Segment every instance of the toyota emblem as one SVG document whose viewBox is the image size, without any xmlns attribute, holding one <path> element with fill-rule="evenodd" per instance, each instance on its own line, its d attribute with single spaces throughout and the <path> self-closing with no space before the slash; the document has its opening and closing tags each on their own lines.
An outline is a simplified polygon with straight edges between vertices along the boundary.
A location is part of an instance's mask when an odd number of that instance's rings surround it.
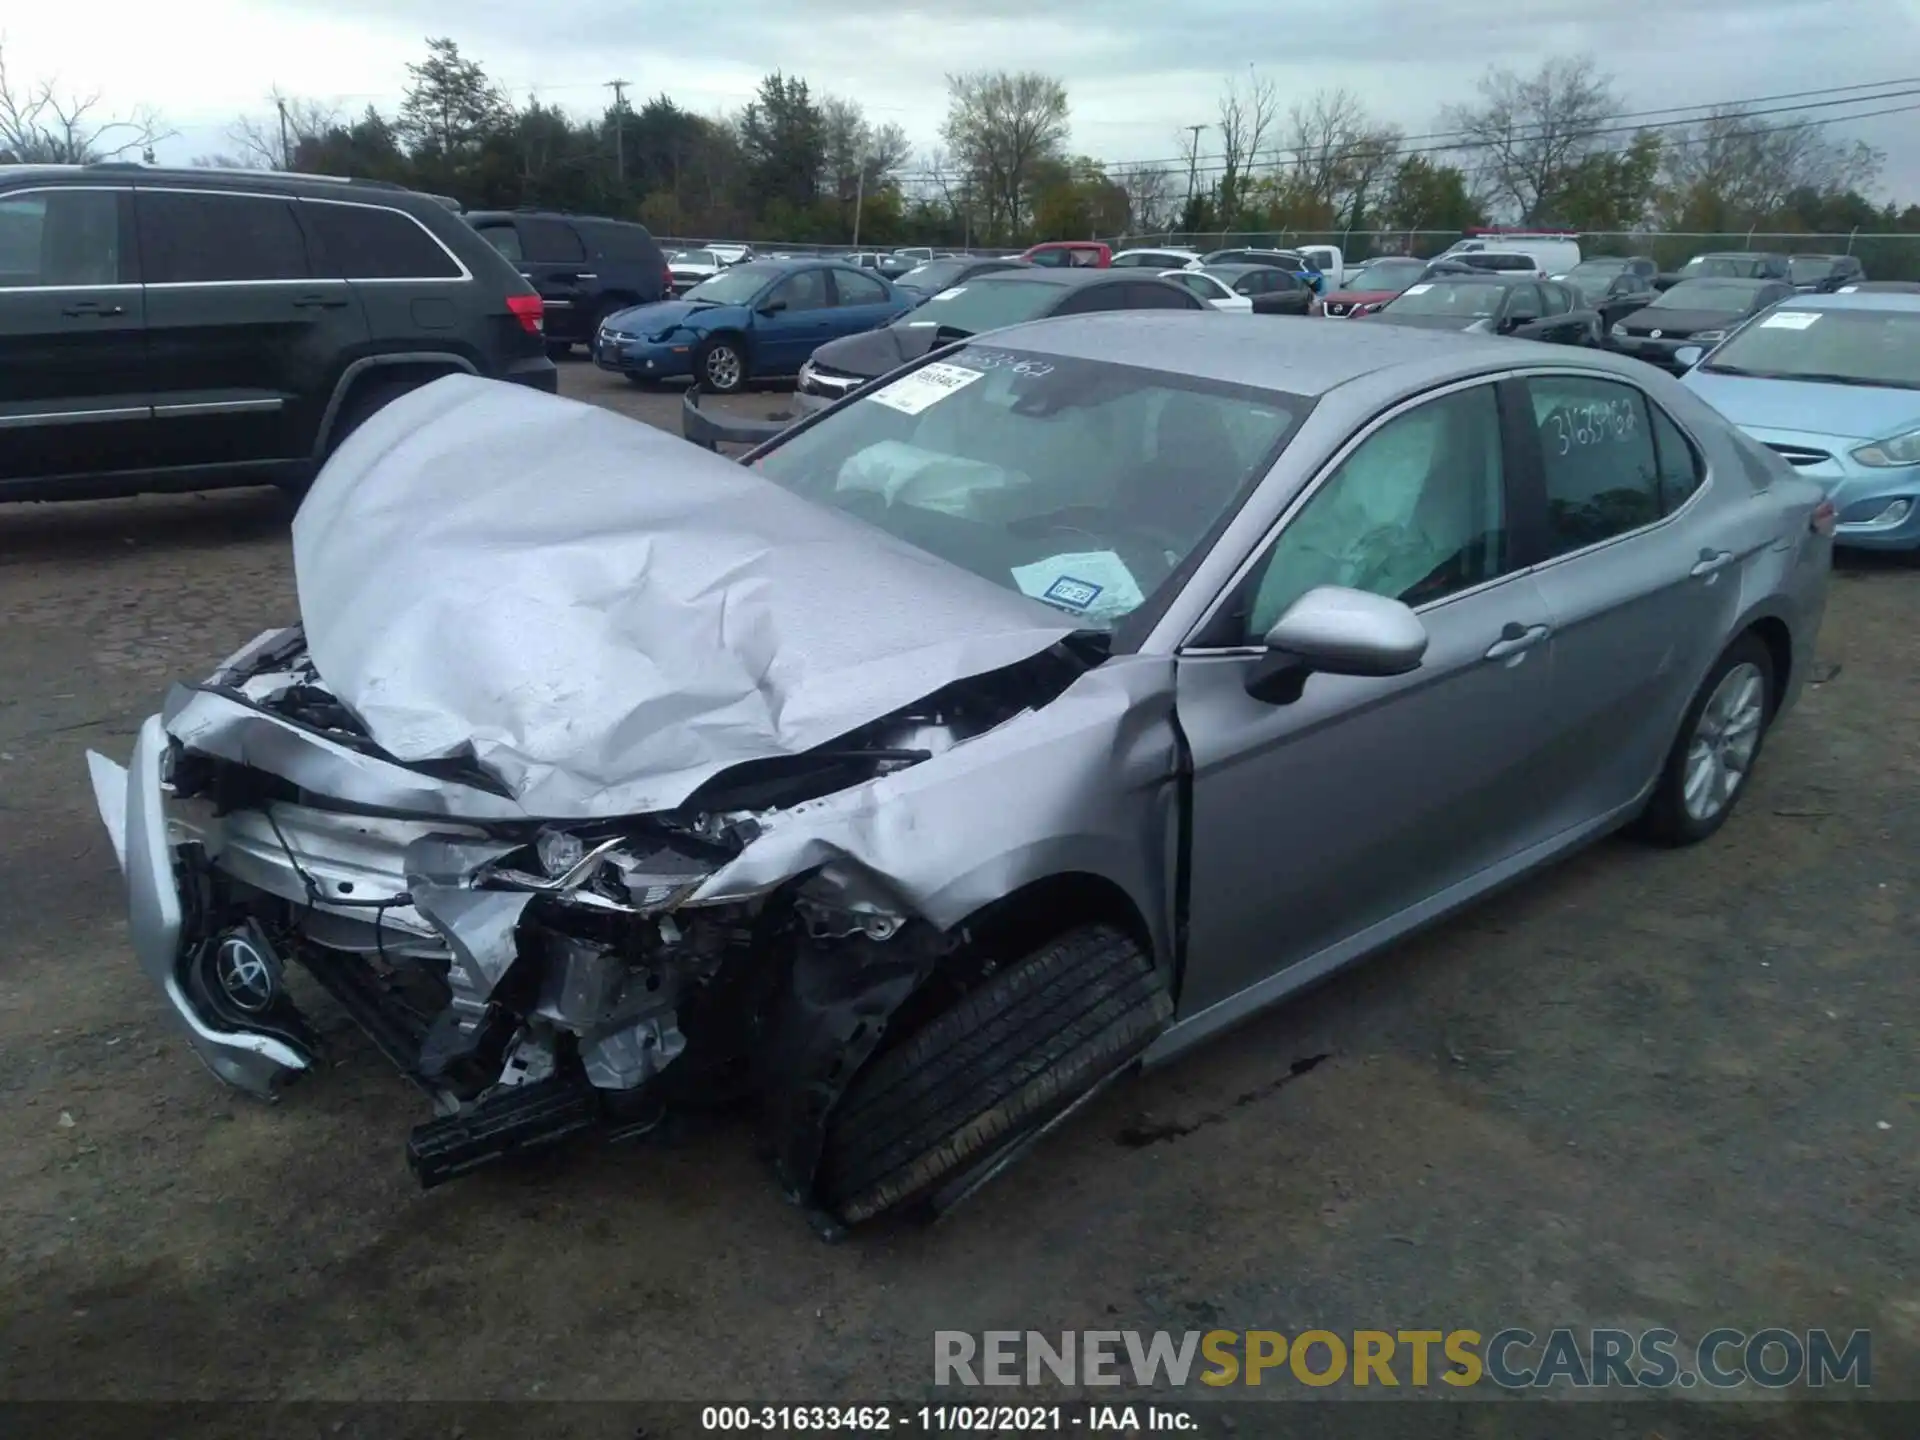
<svg viewBox="0 0 1920 1440">
<path fill-rule="evenodd" d="M 1650 332 L 1650 338 L 1655 339 L 1661 339 L 1663 331 L 1655 329 Z"/>
<path fill-rule="evenodd" d="M 220 941 L 216 959 L 216 975 L 226 996 L 243 1010 L 253 1015 L 266 1011 L 275 999 L 276 979 L 272 962 L 246 934 L 232 934 Z"/>
</svg>

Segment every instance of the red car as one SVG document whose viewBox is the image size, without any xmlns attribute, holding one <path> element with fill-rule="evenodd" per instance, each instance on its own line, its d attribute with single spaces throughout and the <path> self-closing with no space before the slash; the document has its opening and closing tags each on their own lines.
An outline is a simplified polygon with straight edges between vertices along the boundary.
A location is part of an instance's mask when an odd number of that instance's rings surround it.
<svg viewBox="0 0 1920 1440">
<path fill-rule="evenodd" d="M 1373 313 L 1417 282 L 1430 263 L 1417 258 L 1395 256 L 1372 259 L 1347 278 L 1343 288 L 1323 296 L 1324 314 L 1335 317 L 1354 318 Z"/>
<path fill-rule="evenodd" d="M 1057 268 L 1109 268 L 1112 258 L 1110 246 L 1098 242 L 1059 241 L 1036 244 L 1018 258 L 1036 265 Z"/>
</svg>

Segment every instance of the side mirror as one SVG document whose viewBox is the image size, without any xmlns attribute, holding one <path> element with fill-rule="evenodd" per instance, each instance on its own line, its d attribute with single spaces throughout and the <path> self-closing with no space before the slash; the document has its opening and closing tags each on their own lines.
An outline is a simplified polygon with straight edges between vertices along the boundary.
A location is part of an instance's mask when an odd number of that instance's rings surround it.
<svg viewBox="0 0 1920 1440">
<path fill-rule="evenodd" d="M 1674 362 L 1683 369 L 1689 369 L 1698 364 L 1705 354 L 1703 347 L 1690 345 L 1678 348 L 1674 353 Z"/>
<path fill-rule="evenodd" d="M 1268 703 L 1285 704 L 1298 699 L 1307 676 L 1315 672 L 1362 677 L 1392 677 L 1418 669 L 1429 641 L 1419 618 L 1402 602 L 1362 591 L 1325 585 L 1307 592 L 1292 604 L 1265 636 L 1266 655 L 1254 665 L 1246 680 L 1247 693 Z"/>
<path fill-rule="evenodd" d="M 769 299 L 757 307 L 757 313 L 764 316 L 770 316 L 778 314 L 788 309 L 787 302 L 780 299 Z"/>
</svg>

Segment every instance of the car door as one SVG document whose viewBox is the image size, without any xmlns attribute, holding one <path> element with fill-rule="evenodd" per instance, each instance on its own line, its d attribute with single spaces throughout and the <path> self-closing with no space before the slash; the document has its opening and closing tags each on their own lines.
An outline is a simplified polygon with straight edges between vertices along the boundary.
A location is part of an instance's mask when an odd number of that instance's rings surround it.
<svg viewBox="0 0 1920 1440">
<path fill-rule="evenodd" d="M 124 186 L 63 186 L 0 192 L 0 496 L 5 483 L 145 467 L 151 438 L 151 413 L 144 338 L 144 308 L 135 263 L 130 189 Z"/>
<path fill-rule="evenodd" d="M 756 374 L 794 374 L 817 347 L 839 334 L 831 284 L 826 267 L 797 269 L 772 286 L 757 303 L 753 319 L 753 363 Z"/>
<path fill-rule="evenodd" d="M 876 278 L 850 269 L 833 269 L 825 272 L 834 304 L 827 318 L 831 328 L 830 338 L 872 330 L 885 324 L 908 308 L 908 302 L 895 297 L 885 284 Z"/>
<path fill-rule="evenodd" d="M 1763 525 L 1727 527 L 1725 508 L 1747 484 L 1743 476 L 1710 477 L 1679 426 L 1639 388 L 1621 379 L 1572 372 L 1535 374 L 1513 384 L 1526 393 L 1523 461 L 1541 475 L 1543 555 L 1535 573 L 1553 624 L 1553 763 L 1542 786 L 1564 828 L 1591 821 L 1632 802 L 1654 778 L 1671 744 L 1684 709 L 1740 609 L 1741 568 L 1777 537 Z"/>
<path fill-rule="evenodd" d="M 1546 602 L 1526 572 L 1513 518 L 1530 511 L 1504 453 L 1501 401 L 1492 383 L 1478 380 L 1420 397 L 1366 423 L 1314 482 L 1176 660 L 1176 713 L 1191 756 L 1189 961 L 1180 1005 L 1190 1015 L 1267 980 L 1283 985 L 1305 965 L 1327 966 L 1370 936 L 1382 936 L 1542 839 L 1539 787 L 1550 681 L 1544 642 L 1549 630 Z M 1245 691 L 1265 634 L 1294 598 L 1325 583 L 1401 598 L 1415 609 L 1430 639 L 1421 665 L 1392 679 L 1312 674 L 1292 703 L 1267 703 Z"/>
<path fill-rule="evenodd" d="M 148 353 L 154 403 L 153 454 L 163 466 L 245 465 L 308 458 L 343 355 L 365 347 L 368 329 L 357 299 L 344 278 L 316 276 L 291 196 L 141 184 L 134 193 L 146 301 Z"/>
<path fill-rule="evenodd" d="M 520 215 L 512 222 L 519 238 L 519 269 L 543 298 L 546 334 L 551 342 L 585 341 L 590 338 L 590 327 L 597 309 L 600 277 L 589 257 L 585 243 L 570 222 L 557 217 Z"/>
<path fill-rule="evenodd" d="M 1553 326 L 1545 311 L 1545 300 L 1539 285 L 1531 282 L 1508 286 L 1497 327 L 1499 332 L 1517 338 L 1547 340 L 1551 338 Z"/>
</svg>

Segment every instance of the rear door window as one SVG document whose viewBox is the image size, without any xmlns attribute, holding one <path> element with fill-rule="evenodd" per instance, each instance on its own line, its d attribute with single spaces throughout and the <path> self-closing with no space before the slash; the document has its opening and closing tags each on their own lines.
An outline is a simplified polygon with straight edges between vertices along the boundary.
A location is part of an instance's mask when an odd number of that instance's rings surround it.
<svg viewBox="0 0 1920 1440">
<path fill-rule="evenodd" d="M 518 263 L 526 259 L 520 235 L 512 222 L 501 221 L 476 226 L 478 233 L 504 257 L 510 261 Z"/>
<path fill-rule="evenodd" d="M 889 298 L 885 286 L 877 279 L 848 270 L 839 270 L 832 273 L 833 284 L 837 293 L 837 303 L 844 307 L 886 304 Z"/>
<path fill-rule="evenodd" d="M 1193 309 L 1203 302 L 1170 285 L 1133 283 L 1116 288 L 1125 292 L 1124 307 L 1132 309 Z"/>
<path fill-rule="evenodd" d="M 1663 483 L 1646 402 L 1638 390 L 1618 382 L 1580 376 L 1540 376 L 1526 380 L 1538 433 L 1548 507 L 1548 538 L 1550 555 L 1566 554 L 1652 524 L 1670 507 L 1663 500 Z"/>
<path fill-rule="evenodd" d="M 460 279 L 463 270 L 446 249 L 418 222 L 402 212 L 382 207 L 325 201 L 303 200 L 301 213 L 316 244 L 315 268 L 318 272 L 345 279 Z"/>
<path fill-rule="evenodd" d="M 525 260 L 531 263 L 572 263 L 586 260 L 586 252 L 580 237 L 568 223 L 550 218 L 526 217 L 517 221 Z"/>
<path fill-rule="evenodd" d="M 136 210 L 143 276 L 148 284 L 172 284 L 296 280 L 312 276 L 305 240 L 291 199 L 201 191 L 172 191 L 137 189 Z"/>
</svg>

